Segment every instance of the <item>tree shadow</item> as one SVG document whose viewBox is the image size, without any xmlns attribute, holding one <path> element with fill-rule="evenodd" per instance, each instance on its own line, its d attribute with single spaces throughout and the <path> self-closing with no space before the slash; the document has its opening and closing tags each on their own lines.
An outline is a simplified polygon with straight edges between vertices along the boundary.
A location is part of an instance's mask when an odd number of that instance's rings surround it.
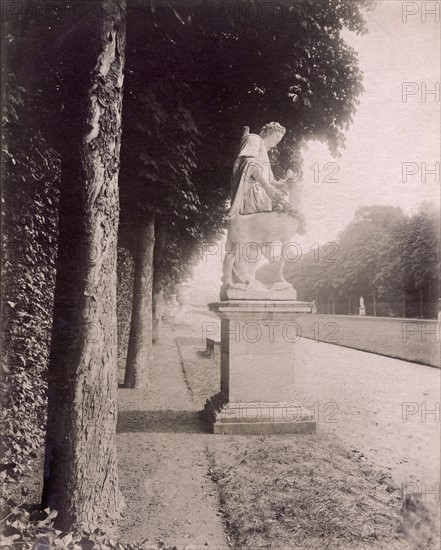
<svg viewBox="0 0 441 550">
<path fill-rule="evenodd" d="M 128 433 L 132 432 L 147 433 L 207 433 L 200 411 L 153 410 L 142 411 L 138 410 L 124 411 L 120 410 L 118 414 L 117 433 Z"/>
</svg>

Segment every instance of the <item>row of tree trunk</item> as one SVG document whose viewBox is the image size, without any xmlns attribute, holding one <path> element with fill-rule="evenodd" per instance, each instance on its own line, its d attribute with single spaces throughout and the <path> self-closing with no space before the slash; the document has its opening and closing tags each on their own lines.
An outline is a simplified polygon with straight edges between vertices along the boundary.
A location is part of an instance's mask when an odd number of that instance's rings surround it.
<svg viewBox="0 0 441 550">
<path fill-rule="evenodd" d="M 123 502 L 118 485 L 116 453 L 117 385 L 116 290 L 117 240 L 119 213 L 118 181 L 120 156 L 122 94 L 125 48 L 126 0 L 96 0 L 96 9 L 88 13 L 88 22 L 77 29 L 79 43 L 87 44 L 88 62 L 75 63 L 75 59 L 64 59 L 65 72 L 63 81 L 64 113 L 61 121 L 63 136 L 60 146 L 62 162 L 59 227 L 59 251 L 57 268 L 53 328 L 48 381 L 48 414 L 45 455 L 43 505 L 58 509 L 58 526 L 64 529 L 107 527 L 118 518 Z M 138 342 L 133 352 L 135 365 L 140 364 L 139 357 L 149 350 L 147 343 Z M 144 245 L 152 239 L 150 223 L 142 231 Z M 140 264 L 146 286 L 151 284 L 150 273 Z M 136 312 L 141 314 L 146 305 L 146 298 L 137 303 Z"/>
<path fill-rule="evenodd" d="M 87 26 L 90 35 L 80 37 L 90 44 L 89 67 L 70 67 L 63 81 L 67 108 L 62 121 L 61 159 L 62 163 L 59 222 L 59 238 L 53 326 L 48 381 L 48 413 L 42 505 L 58 509 L 58 526 L 62 528 L 110 526 L 118 517 L 124 503 L 119 490 L 116 466 L 117 374 L 116 291 L 117 239 L 119 216 L 118 182 L 120 154 L 123 73 L 124 69 L 126 10 L 125 0 L 97 0 L 92 23 Z M 155 221 L 155 212 L 143 211 L 136 228 L 135 262 L 131 324 L 124 385 L 130 388 L 145 388 L 148 383 L 148 367 L 152 353 L 152 343 L 158 340 L 163 291 L 159 265 L 165 246 L 165 228 Z"/>
</svg>

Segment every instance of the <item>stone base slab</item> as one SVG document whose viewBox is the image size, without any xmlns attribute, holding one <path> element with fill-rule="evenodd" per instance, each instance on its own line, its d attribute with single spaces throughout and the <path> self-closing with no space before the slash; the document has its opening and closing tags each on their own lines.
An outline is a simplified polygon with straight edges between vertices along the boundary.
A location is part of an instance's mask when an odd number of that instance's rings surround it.
<svg viewBox="0 0 441 550">
<path fill-rule="evenodd" d="M 307 302 L 288 300 L 249 300 L 244 298 L 243 300 L 222 301 L 208 304 L 209 310 L 215 313 L 221 320 L 248 319 L 257 320 L 278 319 L 292 321 L 293 319 L 292 314 L 312 313 L 313 303 Z"/>
<path fill-rule="evenodd" d="M 297 301 L 297 294 L 296 290 L 292 288 L 279 290 L 271 289 L 252 288 L 248 290 L 243 290 L 231 288 L 222 288 L 220 294 L 221 301 L 236 300 L 260 300 L 283 301 Z"/>
<path fill-rule="evenodd" d="M 272 402 L 233 402 L 227 403 L 220 392 L 207 400 L 203 413 L 204 419 L 210 431 L 215 434 L 242 434 L 257 435 L 261 434 L 316 433 L 316 423 L 314 419 L 314 413 L 295 402 L 286 403 Z"/>
</svg>

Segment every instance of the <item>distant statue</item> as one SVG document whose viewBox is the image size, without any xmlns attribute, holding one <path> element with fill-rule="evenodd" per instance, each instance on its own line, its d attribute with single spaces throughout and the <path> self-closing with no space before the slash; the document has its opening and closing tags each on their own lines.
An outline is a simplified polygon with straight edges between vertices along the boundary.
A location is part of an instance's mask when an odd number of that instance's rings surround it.
<svg viewBox="0 0 441 550">
<path fill-rule="evenodd" d="M 286 290 L 293 288 L 283 277 L 283 262 L 289 254 L 289 244 L 297 233 L 304 233 L 304 216 L 295 209 L 290 200 L 294 185 L 294 174 L 289 170 L 285 180 L 275 181 L 268 155 L 268 150 L 276 146 L 284 136 L 286 129 L 276 122 L 272 122 L 263 126 L 258 135 L 250 133 L 248 126 L 244 129 L 233 170 L 231 182 L 231 207 L 228 213 L 226 255 L 224 260 L 222 281 L 225 289 L 230 288 L 243 291 L 254 289 Z M 260 253 L 273 262 L 275 256 L 274 251 L 276 243 L 280 246 L 277 271 L 274 281 L 264 286 L 255 279 L 257 264 L 256 257 L 249 251 L 254 247 L 258 255 Z"/>
<path fill-rule="evenodd" d="M 317 313 L 317 309 L 316 300 L 314 299 L 312 303 L 312 313 L 315 314 Z"/>
<path fill-rule="evenodd" d="M 365 308 L 365 305 L 363 297 L 360 297 L 359 303 L 359 307 L 361 308 Z"/>
<path fill-rule="evenodd" d="M 365 316 L 366 314 L 366 310 L 364 301 L 363 297 L 360 297 L 359 304 L 359 316 Z"/>
</svg>

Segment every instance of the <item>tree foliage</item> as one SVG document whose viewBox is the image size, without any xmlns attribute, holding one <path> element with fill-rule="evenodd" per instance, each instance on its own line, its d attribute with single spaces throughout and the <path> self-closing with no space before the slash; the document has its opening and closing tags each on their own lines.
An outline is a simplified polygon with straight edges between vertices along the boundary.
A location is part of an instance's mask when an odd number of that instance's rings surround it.
<svg viewBox="0 0 441 550">
<path fill-rule="evenodd" d="M 3 461 L 11 466 L 9 473 L 14 476 L 27 470 L 28 461 L 37 456 L 44 440 L 44 425 L 46 414 L 46 400 L 47 366 L 51 330 L 57 239 L 58 180 L 60 173 L 60 162 L 57 153 L 50 148 L 40 132 L 33 123 L 31 99 L 26 88 L 20 84 L 12 74 L 8 74 L 6 84 L 7 98 L 3 113 L 4 138 L 2 152 L 2 163 L 4 183 L 2 187 L 2 248 L 3 268 L 2 272 L 3 390 L 4 401 L 3 414 Z"/>
<path fill-rule="evenodd" d="M 280 120 L 287 128 L 287 136 L 274 156 L 278 176 L 298 161 L 298 150 L 302 141 L 312 138 L 326 141 L 334 155 L 344 146 L 344 132 L 352 120 L 362 92 L 362 74 L 358 67 L 356 53 L 340 36 L 344 27 L 358 33 L 367 32 L 362 10 L 374 4 L 369 0 L 301 0 L 292 4 L 191 2 L 152 3 L 140 0 L 129 5 L 128 64 L 127 68 L 121 180 L 123 236 L 131 233 L 129 220 L 133 219 L 133 206 L 155 210 L 168 232 L 163 273 L 168 283 L 176 282 L 187 273 L 194 257 L 203 242 L 218 237 L 224 225 L 231 169 L 242 126 L 249 125 L 255 132 L 268 120 Z"/>
</svg>

